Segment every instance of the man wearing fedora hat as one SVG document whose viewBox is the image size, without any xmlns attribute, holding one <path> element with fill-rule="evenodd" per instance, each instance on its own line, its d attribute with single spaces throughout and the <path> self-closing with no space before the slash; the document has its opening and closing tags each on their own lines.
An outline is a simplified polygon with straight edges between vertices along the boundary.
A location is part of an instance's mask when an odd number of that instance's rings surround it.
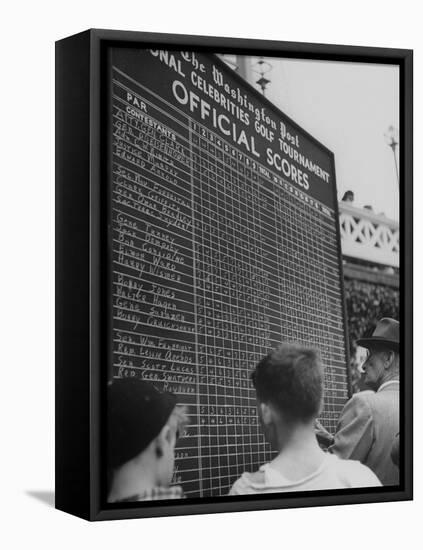
<svg viewBox="0 0 423 550">
<path fill-rule="evenodd" d="M 377 324 L 371 336 L 357 340 L 357 344 L 367 348 L 368 354 L 362 368 L 364 375 L 364 382 L 371 391 L 366 390 L 355 394 L 346 404 L 339 420 L 333 444 L 329 450 L 341 458 L 358 460 L 372 469 L 384 485 L 397 485 L 399 481 L 399 472 L 398 468 L 391 459 L 391 451 L 394 440 L 399 431 L 399 322 L 390 318 L 382 318 Z"/>
</svg>

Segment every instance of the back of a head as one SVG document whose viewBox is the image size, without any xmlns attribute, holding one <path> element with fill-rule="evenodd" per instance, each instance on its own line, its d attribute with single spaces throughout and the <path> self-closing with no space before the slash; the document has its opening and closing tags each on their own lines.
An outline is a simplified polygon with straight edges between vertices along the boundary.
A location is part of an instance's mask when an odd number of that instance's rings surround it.
<svg viewBox="0 0 423 550">
<path fill-rule="evenodd" d="M 146 448 L 159 433 L 168 420 L 176 405 L 176 398 L 173 394 L 160 391 L 150 383 L 136 378 L 114 379 L 108 388 L 108 416 L 107 421 L 108 443 L 108 466 L 115 469 L 136 456 Z"/>
<path fill-rule="evenodd" d="M 354 193 L 350 190 L 349 190 L 345 192 L 341 200 L 345 202 L 353 202 L 354 200 Z"/>
<path fill-rule="evenodd" d="M 287 420 L 293 422 L 309 422 L 318 416 L 322 405 L 323 393 L 323 367 L 318 353 L 315 349 L 303 347 L 296 344 L 283 344 L 273 350 L 259 362 L 251 377 L 256 390 L 257 397 L 260 402 L 271 404 Z"/>
</svg>

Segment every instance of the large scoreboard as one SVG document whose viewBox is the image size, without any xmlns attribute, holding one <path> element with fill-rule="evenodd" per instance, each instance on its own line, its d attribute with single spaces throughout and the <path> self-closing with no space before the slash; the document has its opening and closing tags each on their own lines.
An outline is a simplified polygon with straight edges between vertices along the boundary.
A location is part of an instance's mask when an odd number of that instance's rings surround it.
<svg viewBox="0 0 423 550">
<path fill-rule="evenodd" d="M 136 376 L 177 395 L 178 402 L 188 407 L 190 422 L 177 446 L 174 482 L 182 485 L 187 497 L 227 495 L 231 484 L 245 471 L 254 471 L 273 456 L 260 431 L 250 374 L 258 361 L 273 347 L 285 340 L 319 348 L 325 365 L 325 398 L 321 421 L 332 432 L 348 395 L 347 358 L 335 173 L 333 154 L 235 74 L 214 54 L 112 47 L 108 60 L 109 172 L 110 278 L 112 319 L 110 366 L 114 377 Z"/>
</svg>

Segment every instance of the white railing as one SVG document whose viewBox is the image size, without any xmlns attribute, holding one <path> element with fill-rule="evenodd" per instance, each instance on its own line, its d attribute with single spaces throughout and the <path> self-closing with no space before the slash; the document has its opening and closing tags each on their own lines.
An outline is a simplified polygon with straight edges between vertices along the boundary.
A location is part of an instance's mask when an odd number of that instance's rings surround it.
<svg viewBox="0 0 423 550">
<path fill-rule="evenodd" d="M 357 208 L 345 202 L 339 202 L 341 244 L 343 255 L 393 267 L 399 267 L 399 223 L 388 218 L 383 215 L 377 215 L 370 211 L 365 209 Z"/>
</svg>

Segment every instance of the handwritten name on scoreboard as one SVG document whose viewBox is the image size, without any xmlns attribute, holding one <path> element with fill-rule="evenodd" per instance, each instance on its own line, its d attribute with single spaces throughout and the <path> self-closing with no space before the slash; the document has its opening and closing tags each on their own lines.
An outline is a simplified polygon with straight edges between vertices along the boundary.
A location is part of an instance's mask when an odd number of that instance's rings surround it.
<svg viewBox="0 0 423 550">
<path fill-rule="evenodd" d="M 325 403 L 321 420 L 332 431 L 347 397 L 346 355 L 339 258 L 340 252 L 337 230 L 335 179 L 332 154 L 236 76 L 216 56 L 197 53 L 113 48 L 110 66 L 110 163 L 111 245 L 113 376 L 137 376 L 177 395 L 179 403 L 188 406 L 190 423 L 178 444 L 174 482 L 182 485 L 187 496 L 225 496 L 234 480 L 247 470 L 253 471 L 273 456 L 261 433 L 255 407 L 255 395 L 249 377 L 254 366 L 271 347 L 287 339 L 318 347 L 325 363 Z"/>
</svg>

